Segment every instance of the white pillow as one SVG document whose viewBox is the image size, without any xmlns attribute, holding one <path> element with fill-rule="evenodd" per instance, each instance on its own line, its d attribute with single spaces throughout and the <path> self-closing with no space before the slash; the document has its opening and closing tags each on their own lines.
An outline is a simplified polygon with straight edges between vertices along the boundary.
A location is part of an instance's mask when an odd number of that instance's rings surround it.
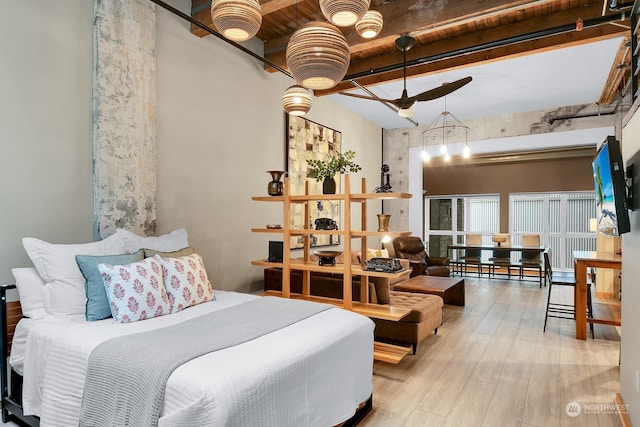
<svg viewBox="0 0 640 427">
<path fill-rule="evenodd" d="M 53 244 L 34 238 L 23 238 L 23 245 L 28 255 L 40 276 L 46 283 L 43 289 L 43 298 L 45 310 L 50 314 L 63 315 L 84 314 L 86 302 L 85 287 L 85 279 L 77 265 L 75 255 L 90 255 L 97 256 L 121 254 L 125 252 L 124 243 L 120 236 L 112 235 L 101 241 L 79 244 Z"/>
<path fill-rule="evenodd" d="M 76 285 L 57 280 L 45 285 L 42 290 L 42 298 L 44 303 L 44 307 L 47 314 L 55 316 L 64 316 L 85 314 L 86 311 L 87 299 L 83 284 L 81 289 Z"/>
<path fill-rule="evenodd" d="M 169 314 L 170 308 L 162 276 L 162 269 L 159 262 L 156 258 L 147 258 L 138 262 L 122 265 L 99 264 L 98 268 L 101 272 L 107 295 L 110 302 L 111 312 L 114 319 L 121 323 L 128 323 Z"/>
<path fill-rule="evenodd" d="M 389 258 L 389 251 L 386 249 L 377 249 L 367 248 L 367 258 L 365 259 L 369 260 L 375 257 Z"/>
<path fill-rule="evenodd" d="M 168 252 L 177 251 L 189 246 L 187 233 L 186 229 L 182 228 L 170 233 L 155 237 L 143 237 L 124 229 L 117 229 L 116 234 L 124 241 L 125 247 L 127 252 L 132 253 L 136 252 L 141 249 L 151 249 L 157 251 Z"/>
<path fill-rule="evenodd" d="M 35 319 L 39 319 L 46 316 L 42 292 L 45 283 L 39 275 L 36 269 L 31 266 L 26 268 L 13 268 L 12 273 L 15 279 L 23 315 Z"/>
<path fill-rule="evenodd" d="M 202 257 L 195 253 L 190 255 L 176 258 L 165 258 L 155 255 L 155 257 L 161 265 L 164 284 L 166 290 L 172 313 L 174 313 L 195 305 L 213 300 L 214 298 L 214 291 L 208 278 Z"/>
</svg>

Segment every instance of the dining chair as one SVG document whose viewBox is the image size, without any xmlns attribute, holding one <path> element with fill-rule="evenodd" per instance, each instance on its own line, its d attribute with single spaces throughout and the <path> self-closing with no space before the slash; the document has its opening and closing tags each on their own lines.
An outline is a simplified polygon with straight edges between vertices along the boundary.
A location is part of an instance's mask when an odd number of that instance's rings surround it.
<svg viewBox="0 0 640 427">
<path fill-rule="evenodd" d="M 571 319 L 575 320 L 576 313 L 575 304 L 570 304 L 555 302 L 551 302 L 552 294 L 552 288 L 555 286 L 573 287 L 572 294 L 575 295 L 576 278 L 574 272 L 560 272 L 553 273 L 550 258 L 550 251 L 546 249 L 543 253 L 545 267 L 544 269 L 547 276 L 548 286 L 548 293 L 543 331 L 546 332 L 547 321 L 549 317 L 564 319 Z M 593 319 L 593 312 L 591 292 L 591 288 L 590 283 L 587 283 L 587 316 Z M 595 338 L 594 333 L 594 324 L 589 322 L 592 338 Z"/>
<path fill-rule="evenodd" d="M 460 264 L 464 270 L 465 276 L 467 272 L 467 266 L 471 265 L 476 267 L 478 272 L 478 277 L 481 277 L 482 273 L 482 265 L 481 258 L 482 250 L 474 248 L 468 248 L 464 250 L 464 254 L 460 258 Z M 480 246 L 482 243 L 482 235 L 478 233 L 467 233 L 465 236 L 465 245 L 476 245 Z"/>
<path fill-rule="evenodd" d="M 497 233 L 492 236 L 492 240 L 496 246 L 492 252 L 492 256 L 488 259 L 491 261 L 489 272 L 490 276 L 492 272 L 495 277 L 495 270 L 496 266 L 499 268 L 506 268 L 509 279 L 511 276 L 511 269 L 513 265 L 511 261 L 511 249 L 500 249 L 500 247 L 510 247 L 511 245 L 510 235 L 503 233 Z"/>
<path fill-rule="evenodd" d="M 537 270 L 541 289 L 544 277 L 542 269 L 542 262 L 541 255 L 539 250 L 529 250 L 523 249 L 529 247 L 532 248 L 540 248 L 540 234 L 522 234 L 522 244 L 523 250 L 521 252 L 521 256 L 519 260 L 520 279 L 524 279 L 524 273 L 525 269 L 533 269 Z"/>
</svg>

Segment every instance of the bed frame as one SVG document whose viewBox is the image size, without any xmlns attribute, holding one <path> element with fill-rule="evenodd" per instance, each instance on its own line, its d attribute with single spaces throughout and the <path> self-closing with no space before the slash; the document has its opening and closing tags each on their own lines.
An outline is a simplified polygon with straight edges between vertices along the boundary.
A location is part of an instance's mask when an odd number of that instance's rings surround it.
<svg viewBox="0 0 640 427">
<path fill-rule="evenodd" d="M 2 411 L 2 423 L 13 422 L 21 426 L 39 427 L 40 423 L 39 417 L 24 415 L 22 404 L 22 388 L 23 378 L 11 368 L 8 362 L 15 328 L 19 320 L 23 317 L 19 300 L 7 302 L 7 291 L 17 288 L 15 284 L 0 285 L 0 327 L 2 331 L 1 342 L 2 354 L 0 378 Z M 340 424 L 339 427 L 355 427 L 372 409 L 372 395 L 360 405 L 353 416 L 348 420 Z"/>
<path fill-rule="evenodd" d="M 1 349 L 2 347 L 2 354 L 0 378 L 2 410 L 2 420 L 4 424 L 10 421 L 22 426 L 29 426 L 36 427 L 40 425 L 40 421 L 38 417 L 24 415 L 22 405 L 22 376 L 15 372 L 8 363 L 14 331 L 17 323 L 23 317 L 19 301 L 7 302 L 7 291 L 16 288 L 15 284 L 0 285 L 0 318 L 2 334 Z"/>
</svg>

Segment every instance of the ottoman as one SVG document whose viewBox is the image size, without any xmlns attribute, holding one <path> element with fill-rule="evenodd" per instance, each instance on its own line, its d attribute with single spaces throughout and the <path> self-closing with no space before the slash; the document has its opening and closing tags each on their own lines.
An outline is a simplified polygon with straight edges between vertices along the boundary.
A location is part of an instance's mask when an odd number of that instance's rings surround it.
<svg viewBox="0 0 640 427">
<path fill-rule="evenodd" d="M 372 318 L 376 326 L 374 332 L 376 340 L 402 344 L 410 344 L 414 354 L 416 353 L 417 345 L 433 331 L 436 333 L 438 328 L 442 323 L 443 315 L 443 301 L 441 297 L 434 295 L 394 291 L 390 291 L 390 306 L 408 308 L 412 311 L 399 321 L 394 321 Z"/>
<path fill-rule="evenodd" d="M 464 279 L 452 277 L 440 277 L 424 275 L 420 275 L 394 285 L 393 290 L 397 291 L 418 293 L 438 295 L 442 298 L 445 304 L 463 306 L 465 305 L 465 288 Z"/>
</svg>

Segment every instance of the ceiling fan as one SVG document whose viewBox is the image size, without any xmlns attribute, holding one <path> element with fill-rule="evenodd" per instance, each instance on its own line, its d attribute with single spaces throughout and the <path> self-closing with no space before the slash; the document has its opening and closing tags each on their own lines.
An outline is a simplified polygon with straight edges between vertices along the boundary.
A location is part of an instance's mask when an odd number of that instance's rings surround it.
<svg viewBox="0 0 640 427">
<path fill-rule="evenodd" d="M 403 76 L 404 88 L 401 97 L 396 99 L 387 99 L 378 97 L 374 94 L 371 96 L 341 92 L 342 95 L 371 100 L 376 100 L 385 103 L 389 103 L 395 106 L 398 110 L 398 114 L 402 117 L 412 117 L 415 112 L 412 107 L 416 102 L 433 100 L 447 95 L 462 87 L 472 81 L 472 77 L 467 77 L 448 83 L 444 83 L 440 86 L 410 97 L 408 96 L 406 86 L 406 73 L 407 69 L 406 62 L 406 52 L 413 47 L 415 43 L 414 37 L 407 35 L 403 35 L 395 40 L 396 47 L 403 52 Z"/>
</svg>

